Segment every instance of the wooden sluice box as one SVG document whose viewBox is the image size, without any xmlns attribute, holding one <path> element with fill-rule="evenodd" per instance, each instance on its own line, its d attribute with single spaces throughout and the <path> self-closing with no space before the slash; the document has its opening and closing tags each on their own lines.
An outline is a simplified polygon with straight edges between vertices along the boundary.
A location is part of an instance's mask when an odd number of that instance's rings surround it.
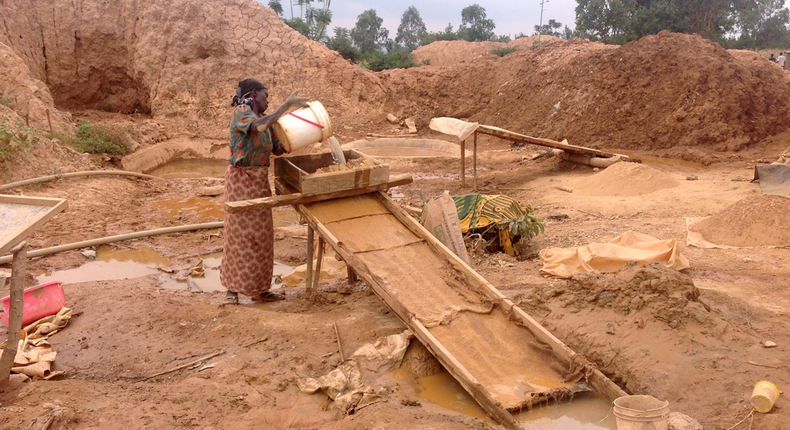
<svg viewBox="0 0 790 430">
<path fill-rule="evenodd" d="M 384 184 L 389 181 L 389 166 L 352 149 L 343 151 L 346 159 L 346 165 L 336 165 L 330 153 L 321 153 L 297 156 L 279 157 L 275 160 L 275 176 L 305 196 L 330 193 L 374 186 Z"/>
<path fill-rule="evenodd" d="M 560 399 L 591 389 L 611 400 L 626 394 L 590 362 L 577 354 L 499 291 L 445 246 L 385 193 L 387 187 L 411 183 L 411 178 L 389 178 L 389 168 L 354 151 L 343 151 L 351 165 L 335 170 L 330 153 L 277 158 L 275 164 L 277 196 L 250 203 L 238 202 L 226 203 L 227 210 L 287 204 L 292 205 L 308 224 L 308 287 L 319 282 L 319 275 L 311 281 L 313 232 L 336 252 L 346 263 L 401 320 L 489 415 L 508 430 L 524 429 L 512 414 L 552 398 Z M 323 246 L 319 245 L 319 263 Z"/>
</svg>

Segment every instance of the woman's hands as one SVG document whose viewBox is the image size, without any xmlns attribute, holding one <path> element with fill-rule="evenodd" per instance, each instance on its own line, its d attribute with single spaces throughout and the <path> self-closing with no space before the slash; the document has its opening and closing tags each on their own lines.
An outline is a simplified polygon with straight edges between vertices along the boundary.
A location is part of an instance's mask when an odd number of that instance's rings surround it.
<svg viewBox="0 0 790 430">
<path fill-rule="evenodd" d="M 288 98 L 285 102 L 269 115 L 266 115 L 259 119 L 253 122 L 252 126 L 256 128 L 259 132 L 263 132 L 288 111 L 291 107 L 306 107 L 309 99 L 304 97 L 299 97 L 298 94 L 299 90 L 295 90 Z"/>
</svg>

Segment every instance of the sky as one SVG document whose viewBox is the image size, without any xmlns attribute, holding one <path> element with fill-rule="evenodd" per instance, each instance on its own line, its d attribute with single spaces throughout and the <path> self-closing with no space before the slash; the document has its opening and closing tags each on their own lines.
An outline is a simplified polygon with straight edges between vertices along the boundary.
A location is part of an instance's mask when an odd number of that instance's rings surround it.
<svg viewBox="0 0 790 430">
<path fill-rule="evenodd" d="M 375 9 L 378 16 L 383 19 L 383 26 L 389 30 L 389 37 L 394 39 L 404 11 L 410 6 L 416 6 L 429 32 L 443 31 L 450 22 L 453 26 L 455 32 L 461 22 L 461 10 L 469 5 L 478 4 L 484 8 L 488 19 L 492 19 L 496 25 L 494 31 L 495 35 L 507 35 L 513 38 L 519 33 L 532 34 L 535 26 L 540 22 L 541 0 L 430 0 L 373 0 L 369 1 L 347 0 L 332 0 L 330 8 L 333 12 L 330 28 L 339 27 L 353 28 L 359 15 L 366 10 Z M 544 7 L 543 22 L 553 19 L 572 28 L 574 27 L 576 0 L 546 0 Z M 281 0 L 286 20 L 291 17 L 288 0 Z M 294 16 L 299 14 L 298 6 L 294 6 Z M 268 4 L 268 0 L 258 0 L 264 4 Z M 316 6 L 321 2 L 316 2 Z"/>
</svg>

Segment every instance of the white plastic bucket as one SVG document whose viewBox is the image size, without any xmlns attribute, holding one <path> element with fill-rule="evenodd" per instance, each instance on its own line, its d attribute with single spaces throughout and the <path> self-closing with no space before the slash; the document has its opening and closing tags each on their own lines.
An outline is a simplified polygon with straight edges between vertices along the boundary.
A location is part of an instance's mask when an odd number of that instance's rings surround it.
<svg viewBox="0 0 790 430">
<path fill-rule="evenodd" d="M 668 430 L 669 403 L 647 395 L 620 396 L 613 403 L 613 412 L 616 418 L 617 430 Z"/>
<path fill-rule="evenodd" d="M 333 135 L 333 130 L 330 118 L 324 106 L 318 101 L 308 102 L 308 107 L 302 108 L 282 116 L 274 125 L 277 137 L 286 150 L 290 152 L 301 147 L 326 140 Z"/>
</svg>

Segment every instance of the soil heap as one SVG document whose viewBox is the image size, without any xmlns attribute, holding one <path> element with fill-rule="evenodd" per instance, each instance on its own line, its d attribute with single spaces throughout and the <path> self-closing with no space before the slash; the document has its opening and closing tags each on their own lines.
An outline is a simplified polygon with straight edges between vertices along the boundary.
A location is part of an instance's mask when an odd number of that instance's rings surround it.
<svg viewBox="0 0 790 430">
<path fill-rule="evenodd" d="M 574 187 L 574 191 L 584 195 L 595 196 L 635 196 L 648 194 L 660 190 L 680 186 L 679 182 L 675 180 L 665 173 L 654 168 L 642 164 L 625 162 L 619 162 L 588 178 L 584 178 Z"/>
<path fill-rule="evenodd" d="M 739 201 L 720 212 L 694 225 L 693 230 L 701 233 L 706 240 L 716 244 L 741 247 L 768 246 L 790 246 L 790 202 L 790 198 L 782 196 L 764 194 L 745 198 Z"/>
<path fill-rule="evenodd" d="M 642 149 L 697 147 L 719 150 L 737 150 L 786 130 L 790 106 L 790 81 L 782 69 L 753 53 L 728 51 L 698 36 L 663 32 L 620 47 L 580 40 L 558 40 L 530 50 L 525 47 L 503 57 L 477 54 L 478 46 L 489 53 L 491 45 L 437 41 L 439 49 L 458 49 L 457 58 L 474 57 L 451 67 L 426 66 L 375 73 L 357 67 L 322 45 L 302 37 L 270 9 L 253 0 L 242 0 L 231 4 L 218 0 L 177 0 L 166 5 L 152 2 L 87 0 L 78 3 L 20 0 L 0 4 L 0 74 L 11 77 L 0 82 L 0 95 L 19 118 L 29 117 L 31 126 L 47 129 L 46 110 L 51 111 L 56 130 L 68 131 L 73 126 L 69 112 L 91 110 L 141 114 L 149 120 L 143 124 L 159 134 L 140 143 L 153 144 L 165 136 L 225 140 L 230 113 L 229 101 L 239 80 L 255 76 L 270 87 L 273 107 L 279 104 L 294 90 L 326 105 L 342 142 L 390 127 L 385 114 L 414 118 L 419 129 L 426 130 L 431 117 L 450 116 L 498 126 L 527 134 L 596 147 Z M 531 44 L 528 38 L 515 40 L 508 45 Z"/>
<path fill-rule="evenodd" d="M 470 42 L 458 40 L 454 41 L 437 41 L 427 45 L 419 47 L 412 53 L 414 60 L 418 63 L 425 61 L 432 66 L 447 67 L 453 66 L 461 62 L 470 61 L 480 56 L 495 56 L 490 52 L 495 49 L 510 48 L 515 48 L 519 50 L 529 50 L 536 46 L 538 40 L 538 36 L 530 36 L 516 39 L 506 43 L 486 41 L 484 42 Z M 563 40 L 554 36 L 541 35 L 541 45 Z"/>
</svg>

